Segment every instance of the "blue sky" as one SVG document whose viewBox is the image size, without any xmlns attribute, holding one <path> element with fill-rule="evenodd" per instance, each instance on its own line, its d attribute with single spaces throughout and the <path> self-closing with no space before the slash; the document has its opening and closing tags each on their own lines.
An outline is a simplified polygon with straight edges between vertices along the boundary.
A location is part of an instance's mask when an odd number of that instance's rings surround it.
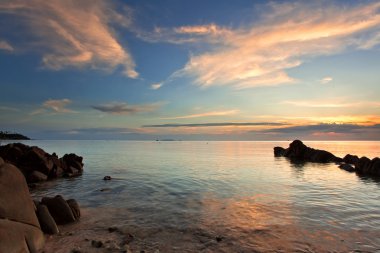
<svg viewBox="0 0 380 253">
<path fill-rule="evenodd" d="M 80 1 L 4 0 L 0 4 L 0 129 L 20 132 L 37 139 L 134 139 L 149 140 L 167 138 L 186 140 L 285 140 L 297 138 L 312 140 L 380 140 L 380 3 L 376 1 L 135 1 Z"/>
</svg>

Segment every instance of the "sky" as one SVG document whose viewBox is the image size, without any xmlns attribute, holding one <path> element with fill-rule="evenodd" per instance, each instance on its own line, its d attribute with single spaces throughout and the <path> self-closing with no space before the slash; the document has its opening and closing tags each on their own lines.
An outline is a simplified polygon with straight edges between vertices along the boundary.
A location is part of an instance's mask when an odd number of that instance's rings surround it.
<svg viewBox="0 0 380 253">
<path fill-rule="evenodd" d="M 1 0 L 0 5 L 0 130 L 19 132 L 35 139 L 91 139 L 146 140 L 165 139 L 190 140 L 380 140 L 380 1 L 318 1 L 174 0 L 151 1 L 144 0 L 116 1 L 88 0 Z"/>
</svg>

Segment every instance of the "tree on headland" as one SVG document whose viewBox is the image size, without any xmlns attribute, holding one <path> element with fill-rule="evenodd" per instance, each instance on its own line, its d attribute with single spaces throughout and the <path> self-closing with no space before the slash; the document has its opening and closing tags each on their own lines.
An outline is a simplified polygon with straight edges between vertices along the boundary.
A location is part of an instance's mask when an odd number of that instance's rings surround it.
<svg viewBox="0 0 380 253">
<path fill-rule="evenodd" d="M 21 134 L 13 132 L 5 131 L 0 131 L 0 140 L 30 140 L 30 138 Z"/>
</svg>

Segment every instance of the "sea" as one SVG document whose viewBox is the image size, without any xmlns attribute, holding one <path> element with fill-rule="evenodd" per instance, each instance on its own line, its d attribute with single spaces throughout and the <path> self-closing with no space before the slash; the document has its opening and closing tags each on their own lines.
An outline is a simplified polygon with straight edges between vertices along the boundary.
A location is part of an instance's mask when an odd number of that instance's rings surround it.
<svg viewBox="0 0 380 253">
<path fill-rule="evenodd" d="M 84 172 L 82 176 L 69 179 L 59 179 L 45 183 L 31 192 L 34 198 L 59 194 L 77 200 L 82 208 L 99 211 L 98 215 L 119 225 L 131 228 L 152 252 L 380 252 L 380 178 L 362 176 L 339 169 L 336 164 L 294 163 L 283 157 L 273 157 L 273 146 L 288 147 L 289 142 L 257 141 L 114 141 L 107 140 L 85 141 L 69 141 L 33 140 L 22 143 L 39 146 L 48 152 L 62 156 L 67 153 L 75 153 L 84 157 Z M 329 151 L 340 157 L 350 154 L 372 158 L 380 156 L 380 141 L 304 141 L 308 146 Z M 111 176 L 112 180 L 104 181 L 103 176 Z"/>
</svg>

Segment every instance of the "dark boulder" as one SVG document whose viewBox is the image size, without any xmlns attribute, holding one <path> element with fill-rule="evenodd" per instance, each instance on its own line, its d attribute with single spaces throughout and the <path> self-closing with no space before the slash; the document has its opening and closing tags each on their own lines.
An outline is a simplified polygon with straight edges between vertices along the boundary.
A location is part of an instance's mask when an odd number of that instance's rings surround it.
<svg viewBox="0 0 380 253">
<path fill-rule="evenodd" d="M 380 176 L 380 158 L 377 157 L 371 160 L 369 158 L 365 157 L 361 157 L 357 163 L 355 164 L 355 168 L 358 173 L 360 174 L 376 176 Z"/>
<path fill-rule="evenodd" d="M 45 180 L 43 175 L 47 175 L 47 179 L 58 178 L 63 176 L 70 177 L 81 175 L 83 171 L 83 158 L 74 154 L 65 154 L 60 160 L 55 153 L 51 154 L 47 153 L 41 148 L 34 146 L 31 147 L 21 143 L 12 143 L 0 147 L 0 156 L 4 158 L 4 160 L 18 167 L 24 175 L 28 183 L 43 181 Z M 36 174 L 35 171 L 41 172 Z"/>
<path fill-rule="evenodd" d="M 291 143 L 287 149 L 284 149 L 280 147 L 274 147 L 274 156 L 283 156 L 287 157 L 292 160 L 296 161 L 315 162 L 321 163 L 336 162 L 340 162 L 342 159 L 333 155 L 333 154 L 327 151 L 323 150 L 314 149 L 306 146 L 301 140 L 296 140 Z"/>
<path fill-rule="evenodd" d="M 359 162 L 359 157 L 355 155 L 347 154 L 343 159 L 343 160 L 345 163 L 354 165 L 357 164 L 358 160 Z"/>
<path fill-rule="evenodd" d="M 59 232 L 59 230 L 56 223 L 50 213 L 46 205 L 40 204 L 37 207 L 37 214 L 40 225 L 43 232 L 49 234 L 58 234 Z"/>
<path fill-rule="evenodd" d="M 46 181 L 48 177 L 48 176 L 41 172 L 37 171 L 33 171 L 28 177 L 28 182 L 32 183 Z"/>
<path fill-rule="evenodd" d="M 73 213 L 70 207 L 61 195 L 58 195 L 53 198 L 44 197 L 41 201 L 42 204 L 46 205 L 50 213 L 58 225 L 70 223 L 75 221 L 75 218 Z"/>
<path fill-rule="evenodd" d="M 281 147 L 274 147 L 274 154 L 277 158 L 278 157 L 284 156 L 285 152 L 285 149 Z"/>
<path fill-rule="evenodd" d="M 35 211 L 33 202 L 30 196 L 26 181 L 20 170 L 11 164 L 2 162 L 1 158 L 0 165 L 0 252 L 14 253 L 23 252 L 38 252 L 43 248 L 44 242 L 44 237 L 39 224 Z"/>
<path fill-rule="evenodd" d="M 73 214 L 76 220 L 80 218 L 81 215 L 79 205 L 75 199 L 70 199 L 66 201 L 69 206 L 70 207 Z"/>
<path fill-rule="evenodd" d="M 355 170 L 356 169 L 349 164 L 345 163 L 344 164 L 340 164 L 339 167 L 339 168 L 345 170 L 349 172 L 354 172 Z"/>
</svg>

